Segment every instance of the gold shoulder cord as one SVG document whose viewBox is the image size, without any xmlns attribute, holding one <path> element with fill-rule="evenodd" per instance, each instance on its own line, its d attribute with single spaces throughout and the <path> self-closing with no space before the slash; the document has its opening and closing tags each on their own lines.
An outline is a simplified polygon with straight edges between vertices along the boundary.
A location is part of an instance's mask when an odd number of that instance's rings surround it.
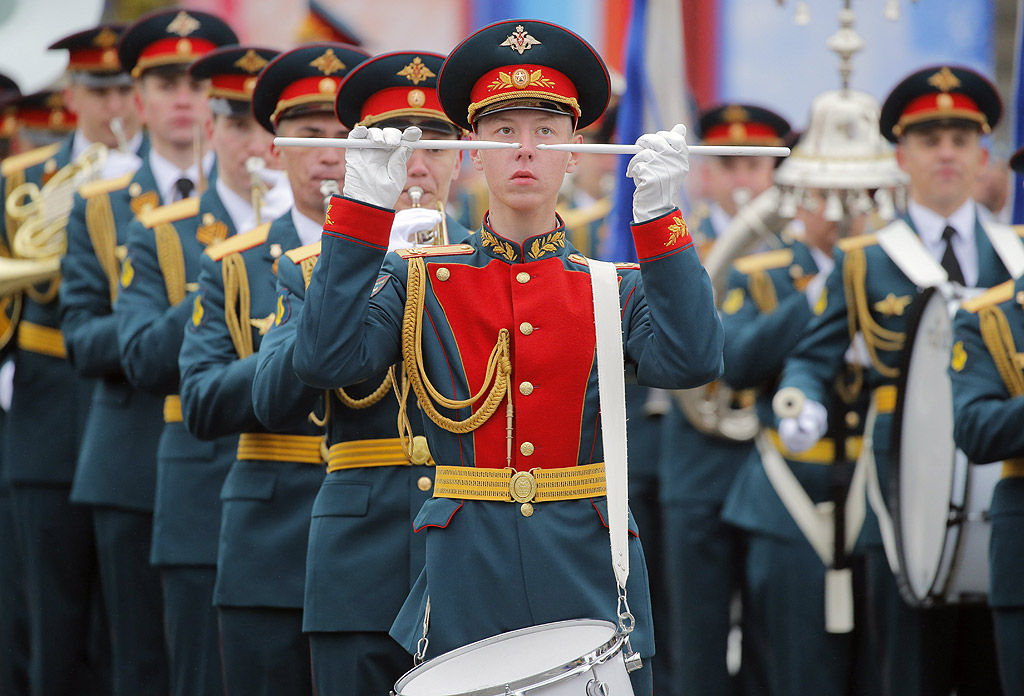
<svg viewBox="0 0 1024 696">
<path fill-rule="evenodd" d="M 176 306 L 182 302 L 186 296 L 185 283 L 185 266 L 181 241 L 175 228 L 170 223 L 162 223 L 155 226 L 153 230 L 158 262 L 164 279 L 168 299 L 171 306 Z"/>
<path fill-rule="evenodd" d="M 982 337 L 1011 396 L 1017 396 L 1024 395 L 1024 375 L 1017 366 L 1015 361 L 1016 349 L 1007 319 L 1003 311 L 996 306 L 992 306 L 981 309 L 978 314 Z"/>
<path fill-rule="evenodd" d="M 110 297 L 112 305 L 116 299 L 118 291 L 120 270 L 116 252 L 117 241 L 115 224 L 109 198 L 106 194 L 91 196 L 86 203 L 86 224 L 88 233 L 93 246 L 95 256 L 108 280 Z"/>
<path fill-rule="evenodd" d="M 877 350 L 896 351 L 901 350 L 905 343 L 905 333 L 888 330 L 876 323 L 871 315 L 865 290 L 866 268 L 866 260 L 862 249 L 854 249 L 846 255 L 843 271 L 844 288 L 847 299 L 848 320 L 850 340 L 854 340 L 859 325 L 864 337 L 871 361 L 876 370 L 884 377 L 894 378 L 899 375 L 899 369 L 887 367 L 877 356 Z"/>
<path fill-rule="evenodd" d="M 503 399 L 507 398 L 506 414 L 507 422 L 507 463 L 511 467 L 512 418 L 512 404 L 510 380 L 511 370 L 509 332 L 504 328 L 500 329 L 496 343 L 490 355 L 483 384 L 476 394 L 464 400 L 449 399 L 436 390 L 429 380 L 424 367 L 422 351 L 422 318 L 425 300 L 426 269 L 423 258 L 411 258 L 408 262 L 407 297 L 403 319 L 402 334 L 402 353 L 411 386 L 423 411 L 438 426 L 453 433 L 462 434 L 471 432 L 478 428 L 492 416 Z M 477 411 L 461 421 L 448 418 L 438 412 L 434 405 L 434 401 L 443 408 L 456 409 L 471 406 L 479 401 L 487 393 L 483 403 Z"/>
<path fill-rule="evenodd" d="M 239 358 L 246 358 L 254 353 L 250 309 L 250 290 L 245 263 L 241 255 L 236 252 L 222 258 L 222 274 L 224 285 L 225 322 Z"/>
<path fill-rule="evenodd" d="M 767 273 L 763 271 L 759 271 L 752 274 L 749 278 L 749 289 L 750 295 L 761 313 L 769 313 L 775 310 L 777 306 L 777 295 L 773 285 Z"/>
</svg>

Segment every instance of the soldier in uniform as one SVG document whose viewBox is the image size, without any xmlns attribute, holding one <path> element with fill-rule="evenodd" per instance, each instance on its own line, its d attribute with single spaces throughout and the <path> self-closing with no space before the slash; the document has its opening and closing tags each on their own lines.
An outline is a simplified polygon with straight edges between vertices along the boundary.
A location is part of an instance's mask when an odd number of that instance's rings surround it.
<svg viewBox="0 0 1024 696">
<path fill-rule="evenodd" d="M 871 435 L 878 483 L 890 481 L 889 457 L 900 360 L 907 338 L 907 307 L 929 279 L 947 279 L 967 287 L 989 287 L 1008 278 L 1008 273 L 977 214 L 977 207 L 970 197 L 976 173 L 988 160 L 979 138 L 997 124 L 1002 105 L 993 85 L 969 68 L 938 66 L 912 73 L 895 87 L 881 107 L 880 128 L 883 136 L 896 144 L 897 163 L 909 176 L 910 201 L 907 214 L 878 233 L 839 241 L 835 265 L 815 310 L 817 315 L 785 366 L 779 387 L 796 387 L 807 397 L 798 417 L 779 421 L 781 441 L 792 453 L 806 452 L 831 426 L 827 413 L 830 385 L 851 344 L 861 344 L 869 356 L 863 385 L 870 390 L 877 415 Z M 876 628 L 883 694 L 909 694 L 990 694 L 998 692 L 990 623 L 983 608 L 912 609 L 902 599 L 881 543 L 888 516 L 886 506 L 880 503 L 865 523 L 861 540 L 865 547 L 869 623 Z"/>
<path fill-rule="evenodd" d="M 971 461 L 981 463 L 1003 460 L 1000 480 L 996 485 L 988 512 L 992 524 L 989 545 L 989 584 L 988 604 L 993 614 L 998 663 L 1003 693 L 1007 696 L 1021 696 L 1024 692 L 1024 664 L 1020 658 L 1024 651 L 1024 591 L 1021 587 L 1019 569 L 1024 549 L 1024 430 L 1020 427 L 1024 396 L 1024 375 L 1021 368 L 1021 349 L 1024 345 L 1024 279 L 1018 278 L 995 287 L 979 297 L 966 301 L 956 315 L 950 369 L 953 392 L 955 441 Z M 1020 155 L 1010 160 L 1020 172 Z"/>
<path fill-rule="evenodd" d="M 259 72 L 278 52 L 249 46 L 230 46 L 208 52 L 188 69 L 193 79 L 207 84 L 212 118 L 207 127 L 217 162 L 212 184 L 200 198 L 191 197 L 144 212 L 130 224 L 127 236 L 127 255 L 122 267 L 121 286 L 115 309 L 122 363 L 127 377 L 135 387 L 164 399 L 164 426 L 157 451 L 157 474 L 151 561 L 160 570 L 172 692 L 181 696 L 223 694 L 216 612 L 212 604 L 221 509 L 220 490 L 236 450 L 237 437 L 228 434 L 206 443 L 189 434 L 182 421 L 178 369 L 178 356 L 186 324 L 193 307 L 201 254 L 208 245 L 219 243 L 239 229 L 250 229 L 255 222 L 250 176 L 245 164 L 251 156 L 269 160 L 271 140 L 250 114 L 252 88 Z"/>
<path fill-rule="evenodd" d="M 90 505 L 97 541 L 101 581 L 111 628 L 115 694 L 165 694 L 169 688 L 159 573 L 149 565 L 156 472 L 156 450 L 163 426 L 163 399 L 132 387 L 122 369 L 113 307 L 119 288 L 118 246 L 125 243 L 129 223 L 137 214 L 191 193 L 199 179 L 200 167 L 213 162 L 196 162 L 194 134 L 209 116 L 202 83 L 187 76 L 187 65 L 217 45 L 238 40 L 220 19 L 204 13 L 174 10 L 149 13 L 126 29 L 117 47 L 122 67 L 135 77 L 135 95 L 149 133 L 150 147 L 136 172 L 85 185 L 76 196 L 68 226 L 68 248 L 60 294 L 64 341 L 70 362 L 81 376 L 98 379 L 86 425 L 71 500 Z"/>
<path fill-rule="evenodd" d="M 539 143 L 579 142 L 573 131 L 594 121 L 606 107 L 609 90 L 605 64 L 586 42 L 563 28 L 538 20 L 499 21 L 471 35 L 449 55 L 439 75 L 438 94 L 447 117 L 480 139 L 523 143 L 519 150 L 470 150 L 473 166 L 483 170 L 492 202 L 485 224 L 462 245 L 385 255 L 394 206 L 404 187 L 404 161 L 412 151 L 400 143 L 420 136 L 417 129 L 354 129 L 349 137 L 385 143 L 388 149 L 348 149 L 345 196 L 331 199 L 321 252 L 299 321 L 293 364 L 299 376 L 313 387 L 332 388 L 365 380 L 402 358 L 429 421 L 424 423 L 437 469 L 433 494 L 418 514 L 414 529 L 426 532 L 426 565 L 390 632 L 411 653 L 423 637 L 428 657 L 501 632 L 539 623 L 584 617 L 614 619 L 614 578 L 610 571 L 596 381 L 592 365 L 596 341 L 587 261 L 574 250 L 554 209 L 563 176 L 577 165 L 574 155 L 537 149 Z M 673 131 L 644 136 L 629 171 L 637 182 L 633 231 L 641 264 L 619 269 L 621 308 L 627 360 L 638 363 L 642 383 L 668 387 L 692 386 L 716 378 L 720 371 L 720 329 L 707 280 L 670 193 L 677 191 L 689 166 L 682 126 Z M 642 549 L 631 522 L 629 597 L 637 623 L 631 646 L 647 658 L 655 651 Z M 650 669 L 632 673 L 637 694 L 651 693 Z M 403 318 L 424 330 L 421 343 L 416 330 L 401 341 Z M 534 493 L 510 485 L 515 470 Z M 461 472 L 492 472 L 487 478 L 461 476 Z M 560 484 L 547 484 L 544 475 L 557 476 Z M 581 485 L 589 472 L 597 483 Z M 427 598 L 431 607 L 424 637 Z"/>
<path fill-rule="evenodd" d="M 187 428 L 202 439 L 238 434 L 238 448 L 222 489 L 222 513 L 214 600 L 218 613 L 226 693 L 265 694 L 311 694 L 309 643 L 302 630 L 305 559 L 312 505 L 324 476 L 322 419 L 303 419 L 280 432 L 271 432 L 258 421 L 253 409 L 252 388 L 259 347 L 278 310 L 274 270 L 284 252 L 316 241 L 324 212 L 322 181 L 344 179 L 344 157 L 333 148 L 277 149 L 292 188 L 295 206 L 273 221 L 235 235 L 203 252 L 198 285 L 179 358 L 182 411 Z M 334 98 L 341 79 L 367 55 L 345 44 L 320 43 L 303 46 L 279 55 L 262 70 L 253 91 L 253 113 L 258 124 L 269 133 L 282 136 L 343 137 L 348 131 L 334 118 Z"/>
<path fill-rule="evenodd" d="M 677 401 L 673 400 L 662 420 L 659 481 L 667 594 L 666 614 L 660 632 L 668 635 L 671 680 L 665 686 L 673 694 L 726 694 L 739 688 L 727 665 L 730 632 L 736 619 L 735 611 L 742 584 L 743 544 L 740 533 L 720 519 L 721 508 L 738 471 L 754 450 L 750 441 L 729 439 L 725 435 L 691 423 Z M 740 203 L 770 188 L 776 157 L 752 157 L 708 157 L 704 163 L 705 186 L 711 200 L 704 209 L 699 208 L 693 227 L 698 248 L 703 254 L 727 228 Z M 709 145 L 782 145 L 790 131 L 789 124 L 774 112 L 750 105 L 728 104 L 711 108 L 700 117 L 701 143 Z M 753 645 L 744 644 L 744 673 L 750 678 L 754 654 Z M 717 384 L 706 388 L 713 394 Z"/>
<path fill-rule="evenodd" d="M 433 474 L 419 414 L 412 400 L 402 405 L 403 419 L 410 427 L 398 437 L 399 403 L 393 394 L 391 373 L 383 372 L 360 384 L 329 392 L 327 439 L 330 444 L 327 473 L 314 504 L 307 559 L 303 628 L 309 634 L 315 693 L 387 693 L 397 677 L 412 666 L 408 653 L 387 633 L 424 564 L 423 538 L 412 534 L 413 519 L 433 487 Z M 337 113 L 344 126 L 404 127 L 414 123 L 435 139 L 457 139 L 463 132 L 445 117 L 436 96 L 436 79 L 445 57 L 430 53 L 399 52 L 381 55 L 359 64 L 345 79 L 337 96 Z M 253 397 L 257 414 L 266 426 L 278 430 L 306 417 L 323 393 L 297 381 L 292 365 L 297 318 L 302 309 L 306 287 L 321 247 L 318 243 L 287 252 L 278 263 L 278 311 L 275 326 L 261 344 Z M 409 248 L 408 234 L 436 227 L 453 180 L 459 172 L 460 153 L 456 150 L 417 150 L 407 163 L 406 188 L 398 202 L 399 211 L 392 229 L 392 242 Z M 445 226 L 450 241 L 463 241 L 469 233 L 449 216 Z M 412 207 L 409 188 L 422 188 L 421 207 Z M 348 579 L 342 586 L 336 582 L 340 576 Z M 445 243 L 444 238 L 424 243 Z"/>
<path fill-rule="evenodd" d="M 105 693 L 109 687 L 108 651 L 95 652 L 94 636 L 106 640 L 103 617 L 97 612 L 99 591 L 94 534 L 88 509 L 71 503 L 69 497 L 93 382 L 79 377 L 68 363 L 60 330 L 57 292 L 59 277 L 48 282 L 25 289 L 12 352 L 14 371 L 11 408 L 6 425 L 4 458 L 8 465 L 20 543 L 25 556 L 28 583 L 32 693 L 44 694 Z M 58 40 L 49 48 L 69 52 L 68 85 L 61 93 L 48 94 L 19 117 L 24 129 L 61 134 L 61 140 L 3 161 L 5 194 L 27 203 L 17 182 L 28 182 L 42 187 L 62 169 L 91 149 L 142 146 L 139 118 L 131 100 L 131 78 L 121 69 L 115 48 L 122 28 L 103 24 Z M 21 224 L 37 224 L 20 214 L 2 219 L 10 246 Z M 116 117 L 123 122 L 120 141 L 110 122 Z M 46 193 L 46 206 L 59 206 L 52 194 Z M 54 402 L 62 404 L 60 415 L 53 408 Z M 60 102 L 67 110 L 46 106 Z"/>
</svg>

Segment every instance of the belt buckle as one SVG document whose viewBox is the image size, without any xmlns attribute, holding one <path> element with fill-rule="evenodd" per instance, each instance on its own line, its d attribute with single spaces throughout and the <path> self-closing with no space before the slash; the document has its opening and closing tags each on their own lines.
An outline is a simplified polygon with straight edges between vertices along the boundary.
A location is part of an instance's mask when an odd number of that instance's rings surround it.
<svg viewBox="0 0 1024 696">
<path fill-rule="evenodd" d="M 527 471 L 519 471 L 513 474 L 509 482 L 509 490 L 512 500 L 519 503 L 531 503 L 537 492 L 537 483 L 535 478 L 531 472 Z"/>
</svg>

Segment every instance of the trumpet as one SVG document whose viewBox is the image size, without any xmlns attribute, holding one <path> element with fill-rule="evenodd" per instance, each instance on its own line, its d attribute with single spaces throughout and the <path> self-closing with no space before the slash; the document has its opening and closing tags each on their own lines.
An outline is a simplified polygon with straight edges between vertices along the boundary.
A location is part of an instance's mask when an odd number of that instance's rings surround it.
<svg viewBox="0 0 1024 696">
<path fill-rule="evenodd" d="M 266 163 L 264 159 L 257 156 L 253 156 L 248 158 L 245 162 L 245 167 L 250 179 L 250 189 L 251 201 L 255 218 L 255 223 L 258 227 L 262 223 L 261 216 L 261 207 L 268 189 L 266 182 L 262 179 L 262 173 L 266 167 Z"/>
<path fill-rule="evenodd" d="M 130 146 L 125 129 L 124 120 L 120 117 L 115 117 L 111 119 L 109 126 L 117 142 L 117 150 L 122 153 L 128 153 Z"/>
<path fill-rule="evenodd" d="M 445 206 L 443 201 L 435 201 L 435 207 L 441 214 L 441 221 L 434 228 L 417 233 L 416 246 L 436 246 L 447 245 L 449 242 L 446 220 L 447 216 Z M 411 186 L 408 191 L 411 202 L 411 207 L 416 208 L 422 207 L 420 203 L 424 192 L 422 188 L 417 186 Z"/>
<path fill-rule="evenodd" d="M 320 185 L 320 192 L 323 197 L 324 195 L 324 213 L 326 214 L 329 207 L 331 197 L 340 195 L 341 191 L 337 181 L 328 179 L 322 181 Z"/>
</svg>

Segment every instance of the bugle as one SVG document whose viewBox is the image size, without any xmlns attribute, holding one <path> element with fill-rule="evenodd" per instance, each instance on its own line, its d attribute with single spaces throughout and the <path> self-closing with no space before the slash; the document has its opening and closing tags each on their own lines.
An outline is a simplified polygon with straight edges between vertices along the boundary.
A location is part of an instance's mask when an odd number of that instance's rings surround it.
<svg viewBox="0 0 1024 696">
<path fill-rule="evenodd" d="M 447 216 L 443 201 L 435 201 L 435 207 L 441 214 L 441 220 L 434 228 L 417 233 L 416 246 L 436 246 L 445 245 L 449 243 L 446 220 Z M 408 191 L 413 209 L 421 207 L 420 202 L 424 192 L 422 188 L 418 186 L 411 186 Z"/>
</svg>

